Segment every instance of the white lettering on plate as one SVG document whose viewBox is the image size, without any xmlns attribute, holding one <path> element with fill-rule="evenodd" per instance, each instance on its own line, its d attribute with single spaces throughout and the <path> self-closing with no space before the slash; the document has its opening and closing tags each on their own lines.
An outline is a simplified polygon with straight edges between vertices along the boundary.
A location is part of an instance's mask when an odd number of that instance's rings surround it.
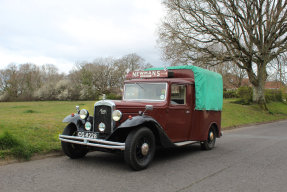
<svg viewBox="0 0 287 192">
<path fill-rule="evenodd" d="M 135 78 L 146 78 L 161 77 L 167 77 L 167 72 L 165 71 L 160 70 L 156 70 L 154 71 L 136 71 L 132 72 L 132 77 Z"/>
</svg>

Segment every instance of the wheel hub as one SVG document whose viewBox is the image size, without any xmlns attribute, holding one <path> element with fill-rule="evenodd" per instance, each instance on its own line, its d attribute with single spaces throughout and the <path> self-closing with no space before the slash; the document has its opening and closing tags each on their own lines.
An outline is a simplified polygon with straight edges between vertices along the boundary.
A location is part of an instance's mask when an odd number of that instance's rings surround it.
<svg viewBox="0 0 287 192">
<path fill-rule="evenodd" d="M 141 147 L 141 152 L 143 156 L 146 156 L 148 154 L 149 150 L 149 145 L 147 143 L 143 143 Z"/>
<path fill-rule="evenodd" d="M 214 139 L 214 135 L 213 132 L 210 132 L 209 137 L 211 141 Z"/>
</svg>

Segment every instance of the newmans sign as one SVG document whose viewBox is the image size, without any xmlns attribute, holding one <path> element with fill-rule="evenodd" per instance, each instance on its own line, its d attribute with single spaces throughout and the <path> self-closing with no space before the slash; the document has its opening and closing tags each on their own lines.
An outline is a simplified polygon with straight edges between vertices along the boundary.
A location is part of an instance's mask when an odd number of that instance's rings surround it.
<svg viewBox="0 0 287 192">
<path fill-rule="evenodd" d="M 146 78 L 164 78 L 168 77 L 168 71 L 166 70 L 155 70 L 151 71 L 134 71 L 127 74 L 126 78 L 129 79 Z"/>
</svg>

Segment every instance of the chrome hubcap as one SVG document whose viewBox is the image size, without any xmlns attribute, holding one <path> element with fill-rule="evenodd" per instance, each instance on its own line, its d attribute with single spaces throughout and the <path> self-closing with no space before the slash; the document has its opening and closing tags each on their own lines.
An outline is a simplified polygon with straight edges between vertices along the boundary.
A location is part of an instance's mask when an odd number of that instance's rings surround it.
<svg viewBox="0 0 287 192">
<path fill-rule="evenodd" d="M 148 154 L 149 150 L 149 145 L 147 143 L 143 143 L 141 147 L 141 152 L 143 156 L 146 156 Z"/>
<path fill-rule="evenodd" d="M 209 137 L 211 141 L 214 139 L 214 135 L 213 132 L 210 132 Z"/>
</svg>

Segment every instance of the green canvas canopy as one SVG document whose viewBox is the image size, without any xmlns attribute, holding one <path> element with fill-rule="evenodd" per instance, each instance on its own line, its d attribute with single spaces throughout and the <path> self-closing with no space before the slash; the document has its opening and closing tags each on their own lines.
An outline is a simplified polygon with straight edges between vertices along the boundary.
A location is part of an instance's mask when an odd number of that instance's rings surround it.
<svg viewBox="0 0 287 192">
<path fill-rule="evenodd" d="M 187 69 L 192 70 L 194 74 L 195 86 L 195 109 L 198 110 L 209 110 L 220 111 L 222 110 L 223 100 L 223 84 L 222 77 L 220 74 L 195 66 L 170 66 L 172 67 L 167 67 L 167 69 L 172 70 L 183 69 Z M 153 70 L 163 70 L 166 68 L 150 68 L 145 70 L 148 70 L 146 71 Z"/>
</svg>

